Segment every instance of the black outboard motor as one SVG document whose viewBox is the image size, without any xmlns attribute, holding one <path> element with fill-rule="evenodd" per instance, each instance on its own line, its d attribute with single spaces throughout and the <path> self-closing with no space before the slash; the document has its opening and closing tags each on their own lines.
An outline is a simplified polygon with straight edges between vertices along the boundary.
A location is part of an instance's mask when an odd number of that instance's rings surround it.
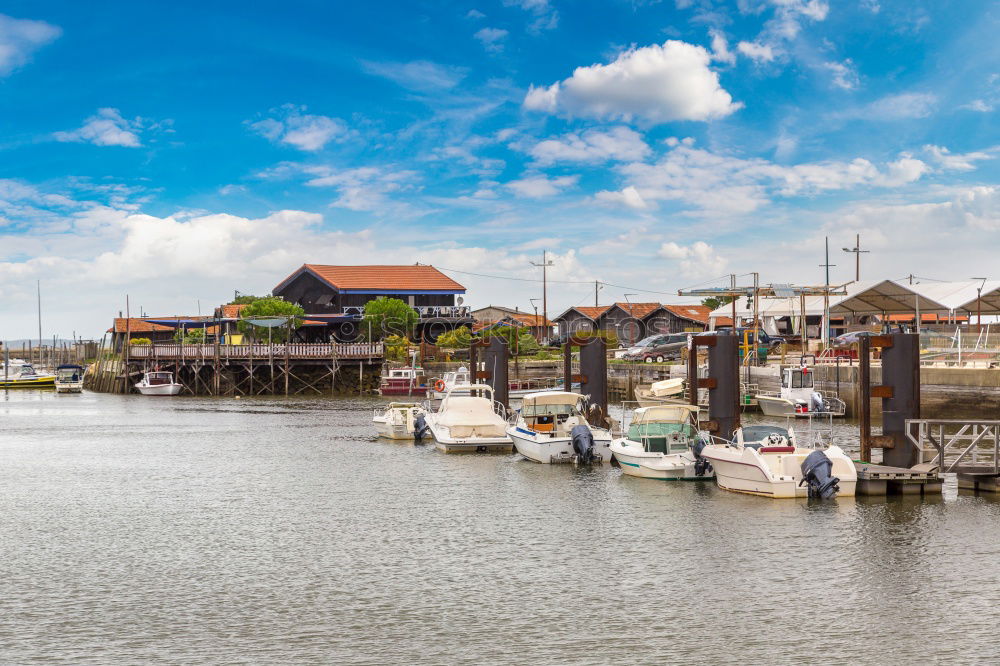
<svg viewBox="0 0 1000 666">
<path fill-rule="evenodd" d="M 699 436 L 691 443 L 690 447 L 695 459 L 694 470 L 696 476 L 704 476 L 711 473 L 713 469 L 709 460 L 700 455 L 707 444 L 707 442 L 703 437 Z"/>
<path fill-rule="evenodd" d="M 800 466 L 804 477 L 799 485 L 808 482 L 809 488 L 808 497 L 813 498 L 830 499 L 834 498 L 839 490 L 839 478 L 832 476 L 832 462 L 823 451 L 815 450 L 807 456 Z"/>
<path fill-rule="evenodd" d="M 414 421 L 414 441 L 420 443 L 429 431 L 429 427 L 426 423 L 424 414 L 418 414 Z"/>
<path fill-rule="evenodd" d="M 594 441 L 592 433 L 589 427 L 585 425 L 575 425 L 571 431 L 571 439 L 577 462 L 581 464 L 588 464 L 594 461 Z"/>
</svg>

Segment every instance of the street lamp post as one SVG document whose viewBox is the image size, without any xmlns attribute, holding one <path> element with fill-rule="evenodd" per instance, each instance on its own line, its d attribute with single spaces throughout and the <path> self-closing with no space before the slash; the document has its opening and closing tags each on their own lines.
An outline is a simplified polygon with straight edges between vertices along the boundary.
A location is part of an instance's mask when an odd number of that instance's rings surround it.
<svg viewBox="0 0 1000 666">
<path fill-rule="evenodd" d="M 980 280 L 981 282 L 977 289 L 977 332 L 981 333 L 982 329 L 981 314 L 981 294 L 986 282 L 988 278 L 982 277 L 973 277 L 972 280 Z"/>
<path fill-rule="evenodd" d="M 623 294 L 629 309 L 629 315 L 632 320 L 634 317 L 632 305 L 629 300 L 629 296 L 636 296 L 639 294 Z M 630 330 L 629 339 L 630 346 L 634 345 L 636 341 L 632 336 L 631 332 Z"/>
</svg>

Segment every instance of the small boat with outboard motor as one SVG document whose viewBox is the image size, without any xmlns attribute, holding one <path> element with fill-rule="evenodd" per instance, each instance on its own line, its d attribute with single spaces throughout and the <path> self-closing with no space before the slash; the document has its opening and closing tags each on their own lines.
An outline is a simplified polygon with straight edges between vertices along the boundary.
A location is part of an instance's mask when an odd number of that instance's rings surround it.
<svg viewBox="0 0 1000 666">
<path fill-rule="evenodd" d="M 53 374 L 37 372 L 32 364 L 23 361 L 5 364 L 0 373 L 0 388 L 50 388 L 55 386 L 56 376 Z"/>
<path fill-rule="evenodd" d="M 815 373 L 811 371 L 807 365 L 804 364 L 797 368 L 784 368 L 782 372 L 781 389 L 778 393 L 760 392 L 754 396 L 764 415 L 773 416 L 804 415 L 809 413 L 835 416 L 845 416 L 846 404 L 838 398 L 824 395 L 815 389 Z"/>
<path fill-rule="evenodd" d="M 391 402 L 386 405 L 374 409 L 372 422 L 379 437 L 400 440 L 411 440 L 420 441 L 428 432 L 425 417 L 426 412 L 424 408 L 416 403 Z"/>
<path fill-rule="evenodd" d="M 378 393 L 384 396 L 424 396 L 427 391 L 425 374 L 422 368 L 412 366 L 399 368 L 388 368 L 381 377 Z"/>
<path fill-rule="evenodd" d="M 587 400 L 583 395 L 564 391 L 543 391 L 523 396 L 521 407 L 516 413 L 507 431 L 518 453 L 530 460 L 541 463 L 573 462 L 580 464 L 612 461 L 610 447 L 612 436 L 610 430 L 591 425 L 585 415 L 587 411 Z"/>
<path fill-rule="evenodd" d="M 754 425 L 736 429 L 731 443 L 717 439 L 702 449 L 701 454 L 714 468 L 718 486 L 726 490 L 775 498 L 809 497 L 813 498 L 854 497 L 858 473 L 852 459 L 839 447 L 811 448 L 796 446 L 794 430 L 765 425 Z"/>
<path fill-rule="evenodd" d="M 505 431 L 507 423 L 504 417 L 504 406 L 495 401 L 493 388 L 485 384 L 458 385 L 447 391 L 437 411 L 425 414 L 426 423 L 436 442 L 436 447 L 446 452 L 509 452 L 512 447 L 510 438 Z"/>
<path fill-rule="evenodd" d="M 141 380 L 133 386 L 143 395 L 152 396 L 176 396 L 181 392 L 183 385 L 174 381 L 174 373 L 166 371 L 152 371 L 144 373 L 142 380 Z"/>
<path fill-rule="evenodd" d="M 82 366 L 73 364 L 65 364 L 58 366 L 56 373 L 55 385 L 57 393 L 82 393 L 83 387 L 85 370 Z"/>
<path fill-rule="evenodd" d="M 626 436 L 613 440 L 610 450 L 626 475 L 659 480 L 696 480 L 711 479 L 714 475 L 711 465 L 701 455 L 702 449 L 711 442 L 710 434 L 699 430 L 698 407 L 689 405 L 662 405 L 636 408 L 627 423 Z"/>
</svg>

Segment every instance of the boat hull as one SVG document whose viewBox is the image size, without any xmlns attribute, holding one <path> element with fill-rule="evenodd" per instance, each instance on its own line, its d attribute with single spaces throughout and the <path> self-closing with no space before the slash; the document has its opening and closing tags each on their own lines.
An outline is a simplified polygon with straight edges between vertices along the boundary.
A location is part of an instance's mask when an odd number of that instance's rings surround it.
<svg viewBox="0 0 1000 666">
<path fill-rule="evenodd" d="M 83 381 L 79 382 L 56 382 L 56 393 L 81 393 L 83 389 Z"/>
<path fill-rule="evenodd" d="M 704 448 L 702 455 L 711 462 L 714 469 L 718 486 L 725 490 L 779 499 L 808 498 L 808 485 L 801 484 L 801 462 L 813 449 L 796 449 L 794 453 L 780 454 L 761 454 L 750 448 L 728 447 L 716 445 Z M 839 478 L 837 497 L 853 497 L 856 491 L 857 473 L 852 461 L 837 447 L 831 447 L 826 453 L 833 463 L 833 475 Z"/>
<path fill-rule="evenodd" d="M 712 480 L 713 474 L 698 476 L 695 472 L 695 460 L 693 454 L 689 453 L 669 454 L 650 454 L 643 451 L 630 451 L 633 447 L 619 445 L 617 441 L 611 444 L 611 450 L 614 457 L 618 462 L 624 474 L 640 478 L 659 480 Z"/>
<path fill-rule="evenodd" d="M 413 432 L 408 430 L 406 424 L 393 424 L 385 421 L 373 420 L 377 435 L 382 438 L 398 440 L 411 440 L 415 438 Z"/>
<path fill-rule="evenodd" d="M 515 449 L 522 456 L 535 462 L 546 464 L 565 462 L 573 462 L 575 455 L 571 438 L 567 437 L 552 437 L 519 427 L 508 428 L 508 433 Z M 605 431 L 591 429 L 594 436 L 594 449 L 595 459 L 599 459 L 601 463 L 610 463 L 612 455 L 610 447 L 611 443 L 610 434 Z"/>
<path fill-rule="evenodd" d="M 778 397 L 770 396 L 757 395 L 756 400 L 763 414 L 770 416 L 787 416 L 794 415 L 795 411 L 795 406 L 793 402 L 787 399 Z"/>
<path fill-rule="evenodd" d="M 135 387 L 142 395 L 151 396 L 177 396 L 181 391 L 184 385 L 178 384 L 168 384 L 145 386 L 137 384 Z"/>
<path fill-rule="evenodd" d="M 47 377 L 43 376 L 34 378 L 0 380 L 0 388 L 51 388 L 55 386 L 55 376 Z"/>
</svg>

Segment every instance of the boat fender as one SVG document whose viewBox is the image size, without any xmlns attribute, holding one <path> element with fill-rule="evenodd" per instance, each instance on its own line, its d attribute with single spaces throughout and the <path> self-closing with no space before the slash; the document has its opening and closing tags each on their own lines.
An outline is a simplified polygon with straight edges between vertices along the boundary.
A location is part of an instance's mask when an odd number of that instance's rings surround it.
<svg viewBox="0 0 1000 666">
<path fill-rule="evenodd" d="M 592 433 L 589 427 L 581 424 L 573 427 L 571 431 L 571 438 L 573 449 L 576 455 L 577 462 L 583 464 L 588 464 L 594 460 L 594 442 Z"/>
<path fill-rule="evenodd" d="M 821 450 L 815 450 L 802 461 L 801 468 L 803 477 L 799 484 L 808 483 L 808 497 L 813 498 L 830 499 L 834 498 L 839 490 L 839 478 L 832 476 L 832 468 L 833 464 L 829 457 Z"/>
<path fill-rule="evenodd" d="M 424 414 L 418 414 L 414 421 L 414 442 L 421 442 L 429 430 L 429 427 L 426 423 Z"/>
<path fill-rule="evenodd" d="M 444 392 L 446 388 L 446 385 L 444 381 L 440 379 L 437 379 L 434 384 L 435 391 L 439 392 Z"/>
</svg>

